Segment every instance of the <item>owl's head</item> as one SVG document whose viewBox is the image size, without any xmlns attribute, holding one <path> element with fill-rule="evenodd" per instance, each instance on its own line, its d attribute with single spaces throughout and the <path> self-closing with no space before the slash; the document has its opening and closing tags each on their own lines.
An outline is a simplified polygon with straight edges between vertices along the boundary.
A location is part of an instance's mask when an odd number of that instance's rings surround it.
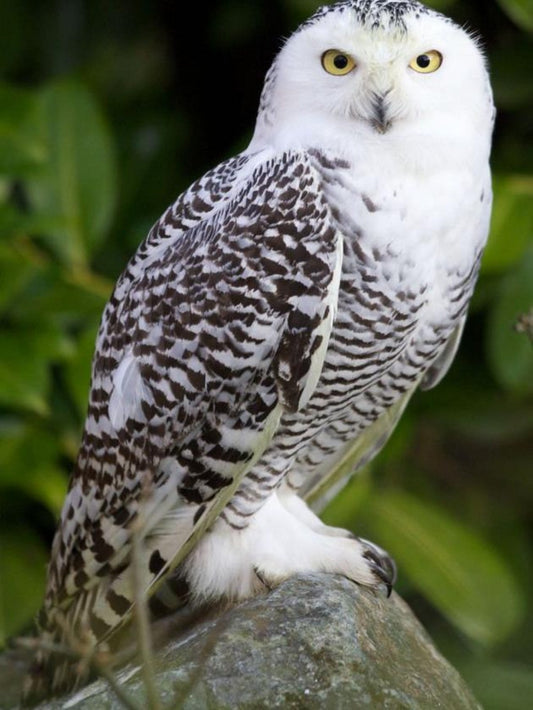
<svg viewBox="0 0 533 710">
<path fill-rule="evenodd" d="M 413 0 L 347 0 L 321 8 L 288 39 L 274 62 L 265 82 L 255 135 L 256 139 L 282 144 L 301 139 L 302 144 L 315 140 L 345 141 L 361 135 L 386 141 L 393 137 L 439 135 L 443 137 L 474 133 L 489 141 L 493 116 L 492 98 L 483 54 L 476 40 L 451 20 Z"/>
</svg>

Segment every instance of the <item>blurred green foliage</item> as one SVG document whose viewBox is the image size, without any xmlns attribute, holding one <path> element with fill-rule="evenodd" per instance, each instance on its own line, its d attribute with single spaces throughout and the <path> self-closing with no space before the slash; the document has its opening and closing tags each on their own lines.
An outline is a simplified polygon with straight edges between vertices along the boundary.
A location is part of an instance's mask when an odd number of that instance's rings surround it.
<svg viewBox="0 0 533 710">
<path fill-rule="evenodd" d="M 42 596 L 47 551 L 77 448 L 86 405 L 91 360 L 98 321 L 114 281 L 153 221 L 187 184 L 211 165 L 243 147 L 251 134 L 262 78 L 280 42 L 317 4 L 311 0 L 260 1 L 222 0 L 189 9 L 192 15 L 185 19 L 178 3 L 64 0 L 23 0 L 0 7 L 0 228 L 0 643 L 28 628 Z M 386 547 L 400 563 L 399 587 L 444 652 L 462 671 L 488 710 L 527 708 L 533 696 L 532 635 L 523 632 L 533 619 L 530 590 L 533 580 L 530 518 L 533 495 L 533 345 L 516 321 L 533 307 L 533 85 L 531 81 L 533 12 L 531 0 L 441 0 L 430 3 L 484 37 L 499 112 L 493 154 L 495 201 L 491 235 L 460 352 L 450 374 L 434 392 L 415 395 L 386 450 L 325 511 L 327 521 L 354 529 Z"/>
</svg>

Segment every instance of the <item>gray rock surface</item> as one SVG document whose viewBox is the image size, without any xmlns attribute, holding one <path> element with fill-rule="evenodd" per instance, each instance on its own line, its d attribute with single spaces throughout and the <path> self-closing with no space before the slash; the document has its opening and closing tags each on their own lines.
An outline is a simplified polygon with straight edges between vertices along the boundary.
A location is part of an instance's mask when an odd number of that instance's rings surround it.
<svg viewBox="0 0 533 710">
<path fill-rule="evenodd" d="M 341 577 L 326 575 L 310 575 L 289 580 L 270 593 L 229 609 L 216 618 L 196 625 L 188 634 L 166 644 L 156 655 L 156 678 L 164 706 L 189 710 L 256 710 L 262 708 L 356 710 L 360 708 L 383 709 L 473 710 L 481 708 L 459 675 L 438 652 L 406 604 L 394 593 L 389 600 L 379 593 L 358 586 Z M 42 706 L 52 710 L 71 708 L 82 710 L 123 709 L 122 705 L 102 682 L 98 681 L 68 700 L 50 702 Z M 143 686 L 138 667 L 131 666 L 118 673 L 129 694 L 143 708 Z"/>
</svg>

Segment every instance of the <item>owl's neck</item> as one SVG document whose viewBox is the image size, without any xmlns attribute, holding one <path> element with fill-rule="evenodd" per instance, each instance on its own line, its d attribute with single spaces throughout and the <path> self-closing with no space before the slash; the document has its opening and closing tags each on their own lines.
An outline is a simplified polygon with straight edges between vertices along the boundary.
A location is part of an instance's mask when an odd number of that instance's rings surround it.
<svg viewBox="0 0 533 710">
<path fill-rule="evenodd" d="M 389 131 L 381 135 L 367 123 L 342 117 L 307 116 L 299 119 L 273 114 L 267 107 L 259 115 L 256 129 L 248 150 L 252 152 L 266 150 L 279 153 L 291 150 L 304 150 L 315 149 L 330 152 L 352 163 L 357 171 L 372 165 L 372 170 L 383 174 L 400 170 L 420 177 L 437 172 L 452 171 L 477 170 L 488 163 L 490 145 L 481 145 L 474 127 L 462 120 L 452 123 L 437 119 L 435 124 L 403 120 L 392 125 Z"/>
</svg>

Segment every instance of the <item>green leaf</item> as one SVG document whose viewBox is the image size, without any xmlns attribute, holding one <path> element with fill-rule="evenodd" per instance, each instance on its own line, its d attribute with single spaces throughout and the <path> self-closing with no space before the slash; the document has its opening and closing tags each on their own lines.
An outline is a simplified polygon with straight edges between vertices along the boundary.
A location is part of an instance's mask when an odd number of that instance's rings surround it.
<svg viewBox="0 0 533 710">
<path fill-rule="evenodd" d="M 98 105 L 84 86 L 71 80 L 52 84 L 45 88 L 40 95 L 41 111 L 41 122 L 40 127 L 47 150 L 47 161 L 42 173 L 27 182 L 28 193 L 33 206 L 39 213 L 56 219 L 58 225 L 42 237 L 66 264 L 73 266 L 86 266 L 91 255 L 104 239 L 112 219 L 116 198 L 116 169 L 110 132 Z"/>
<path fill-rule="evenodd" d="M 42 317 L 49 320 L 51 316 L 57 321 L 74 323 L 77 327 L 81 320 L 84 325 L 88 320 L 93 324 L 98 323 L 112 288 L 110 282 L 89 271 L 81 270 L 69 270 L 54 264 L 49 263 L 44 265 L 31 281 L 19 300 L 12 302 L 10 311 L 12 318 L 22 321 L 34 322 L 36 318 Z"/>
<path fill-rule="evenodd" d="M 482 441 L 492 449 L 492 444 L 515 441 L 520 437 L 527 437 L 533 426 L 533 409 L 527 401 L 520 401 L 511 393 L 503 393 L 490 374 L 483 368 L 474 366 L 470 359 L 459 354 L 452 371 L 441 385 L 429 393 L 421 393 L 414 399 L 419 423 L 425 421 L 442 430 L 449 430 L 460 433 L 467 438 Z M 466 336 L 463 347 L 466 351 L 469 345 L 469 324 L 467 323 Z M 413 408 L 406 413 L 414 414 Z"/>
<path fill-rule="evenodd" d="M 459 670 L 480 702 L 485 710 L 530 710 L 533 693 L 533 669 L 518 664 L 491 661 L 483 663 L 470 662 L 459 666 Z"/>
<path fill-rule="evenodd" d="M 488 360 L 494 376 L 501 385 L 521 395 L 533 392 L 533 346 L 526 334 L 517 331 L 516 326 L 519 317 L 529 312 L 533 305 L 533 248 L 524 257 L 521 264 L 504 279 L 497 299 L 489 315 L 487 335 Z"/>
<path fill-rule="evenodd" d="M 66 366 L 65 371 L 66 380 L 71 394 L 76 404 L 81 418 L 85 417 L 87 409 L 92 360 L 95 348 L 95 344 L 98 328 L 97 323 L 83 332 L 77 342 L 75 356 L 69 360 Z"/>
<path fill-rule="evenodd" d="M 442 510 L 427 502 L 401 492 L 383 492 L 372 500 L 366 514 L 376 542 L 384 546 L 397 560 L 401 572 L 409 576 L 413 584 L 461 631 L 482 644 L 491 645 L 507 637 L 522 619 L 524 603 L 523 595 L 505 561 L 489 542 L 472 530 L 459 523 Z"/>
<path fill-rule="evenodd" d="M 45 215 L 33 213 L 22 213 L 12 205 L 8 203 L 0 204 L 0 240 L 6 242 L 10 242 L 14 239 L 29 235 L 39 235 L 52 229 L 56 229 L 60 223 L 59 219 Z"/>
<path fill-rule="evenodd" d="M 38 537 L 25 528 L 14 531 L 7 531 L 0 534 L 0 565 L 2 572 L 0 579 L 0 647 L 12 636 L 23 631 L 26 626 L 30 624 L 42 601 L 45 585 L 47 553 Z"/>
<path fill-rule="evenodd" d="M 49 364 L 70 355 L 70 343 L 63 333 L 51 323 L 43 323 L 32 328 L 16 329 L 0 329 L 0 404 L 29 410 L 41 415 L 47 414 L 48 408 L 46 400 L 49 384 Z"/>
<path fill-rule="evenodd" d="M 482 259 L 482 272 L 486 274 L 504 272 L 522 257 L 527 247 L 532 243 L 533 235 L 533 176 L 515 176 L 500 176 L 494 179 L 494 200 L 489 240 Z"/>
<path fill-rule="evenodd" d="M 24 491 L 28 497 L 44 505 L 57 517 L 60 511 L 65 496 L 67 484 L 66 477 L 58 462 L 63 453 L 60 442 L 56 433 L 39 427 L 25 424 L 20 421 L 8 421 L 0 419 L 0 487 Z"/>
<path fill-rule="evenodd" d="M 525 30 L 533 32 L 533 5 L 531 0 L 498 0 L 498 2 L 507 15 L 519 26 Z"/>
<path fill-rule="evenodd" d="M 4 309 L 14 297 L 27 283 L 35 270 L 35 266 L 26 255 L 17 248 L 16 244 L 12 243 L 8 243 L 0 241 L 0 310 Z"/>
<path fill-rule="evenodd" d="M 35 128 L 35 121 L 38 110 L 38 102 L 34 93 L 0 83 L 0 175 L 12 177 L 22 177 L 33 174 L 45 162 L 46 154 L 45 146 L 39 133 Z"/>
</svg>

